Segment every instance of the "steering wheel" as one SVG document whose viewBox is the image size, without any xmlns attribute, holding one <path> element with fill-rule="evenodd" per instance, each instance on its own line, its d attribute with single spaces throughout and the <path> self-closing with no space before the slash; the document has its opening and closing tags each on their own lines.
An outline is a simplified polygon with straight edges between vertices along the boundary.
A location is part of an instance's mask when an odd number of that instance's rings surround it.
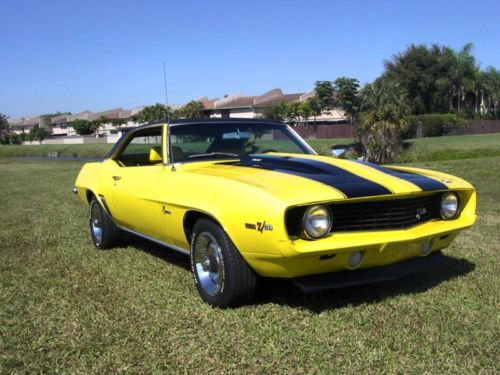
<svg viewBox="0 0 500 375">
<path fill-rule="evenodd" d="M 266 149 L 264 150 L 259 153 L 264 154 L 270 152 L 279 152 L 274 149 Z"/>
</svg>

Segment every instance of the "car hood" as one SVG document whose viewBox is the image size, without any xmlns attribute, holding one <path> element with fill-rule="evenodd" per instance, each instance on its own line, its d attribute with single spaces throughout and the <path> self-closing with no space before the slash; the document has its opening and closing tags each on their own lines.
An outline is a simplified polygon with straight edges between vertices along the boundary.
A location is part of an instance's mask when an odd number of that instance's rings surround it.
<svg viewBox="0 0 500 375">
<path fill-rule="evenodd" d="M 423 174 L 421 170 L 417 171 L 408 169 L 384 167 L 370 163 L 310 155 L 272 154 L 252 155 L 244 157 L 239 161 L 192 164 L 186 169 L 186 173 L 227 179 L 263 190 L 289 204 L 295 204 L 353 198 L 361 198 L 418 193 L 425 191 L 447 190 L 448 186 L 442 177 Z"/>
</svg>

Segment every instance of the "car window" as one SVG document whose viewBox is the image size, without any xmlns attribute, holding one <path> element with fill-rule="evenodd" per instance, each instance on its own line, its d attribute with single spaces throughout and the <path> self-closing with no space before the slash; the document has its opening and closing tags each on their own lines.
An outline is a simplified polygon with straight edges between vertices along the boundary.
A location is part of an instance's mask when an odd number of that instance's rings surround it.
<svg viewBox="0 0 500 375">
<path fill-rule="evenodd" d="M 141 132 L 138 132 L 131 137 L 115 159 L 120 165 L 128 167 L 137 166 L 146 166 L 161 163 L 162 153 L 162 127 L 152 128 Z M 157 156 L 152 158 L 151 155 Z M 161 160 L 157 160 L 159 156 Z"/>
<path fill-rule="evenodd" d="M 211 124 L 173 126 L 170 130 L 170 145 L 173 162 L 193 161 L 210 158 L 215 159 L 233 158 L 245 155 L 272 152 L 280 152 L 304 154 L 310 152 L 286 127 L 274 124 L 254 123 L 231 124 L 227 123 L 213 123 Z"/>
</svg>

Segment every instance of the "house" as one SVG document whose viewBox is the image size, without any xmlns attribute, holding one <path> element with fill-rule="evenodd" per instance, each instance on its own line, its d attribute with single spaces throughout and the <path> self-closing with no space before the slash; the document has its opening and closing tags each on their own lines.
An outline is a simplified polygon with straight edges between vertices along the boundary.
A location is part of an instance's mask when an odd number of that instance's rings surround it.
<svg viewBox="0 0 500 375">
<path fill-rule="evenodd" d="M 314 90 L 304 93 L 300 93 L 284 94 L 281 89 L 276 88 L 265 93 L 259 96 L 244 96 L 240 93 L 236 93 L 225 97 L 221 99 L 211 99 L 204 97 L 197 99 L 205 106 L 204 115 L 211 118 L 254 118 L 263 114 L 266 108 L 277 105 L 283 102 L 286 104 L 295 103 L 299 104 L 311 97 L 315 94 Z M 342 111 L 334 109 L 332 110 L 323 112 L 315 117 L 316 124 L 331 124 L 347 121 Z M 312 117 L 306 121 L 314 121 Z"/>
<path fill-rule="evenodd" d="M 67 120 L 70 115 L 67 113 L 65 113 L 51 118 L 51 125 L 52 135 L 58 137 L 63 136 L 67 136 L 68 134 L 68 120 Z"/>
<path fill-rule="evenodd" d="M 11 122 L 10 126 L 13 132 L 17 134 L 29 133 L 29 131 L 37 125 L 40 126 L 41 117 L 39 116 L 33 116 L 31 117 L 18 119 L 14 120 L 17 122 Z"/>
</svg>

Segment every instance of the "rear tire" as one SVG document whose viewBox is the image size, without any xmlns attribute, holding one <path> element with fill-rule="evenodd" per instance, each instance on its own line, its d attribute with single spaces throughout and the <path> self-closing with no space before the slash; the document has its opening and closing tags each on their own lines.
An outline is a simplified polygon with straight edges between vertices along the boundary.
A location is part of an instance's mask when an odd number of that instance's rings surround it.
<svg viewBox="0 0 500 375">
<path fill-rule="evenodd" d="M 191 250 L 190 254 L 192 275 L 199 294 L 204 301 L 212 306 L 222 308 L 239 306 L 253 299 L 257 283 L 257 276 L 246 262 L 222 228 L 214 222 L 206 219 L 201 219 L 196 222 L 191 239 Z"/>
<path fill-rule="evenodd" d="M 95 247 L 99 249 L 108 249 L 113 247 L 119 242 L 121 235 L 121 231 L 114 223 L 95 197 L 92 197 L 89 208 L 89 221 L 91 236 Z"/>
</svg>

